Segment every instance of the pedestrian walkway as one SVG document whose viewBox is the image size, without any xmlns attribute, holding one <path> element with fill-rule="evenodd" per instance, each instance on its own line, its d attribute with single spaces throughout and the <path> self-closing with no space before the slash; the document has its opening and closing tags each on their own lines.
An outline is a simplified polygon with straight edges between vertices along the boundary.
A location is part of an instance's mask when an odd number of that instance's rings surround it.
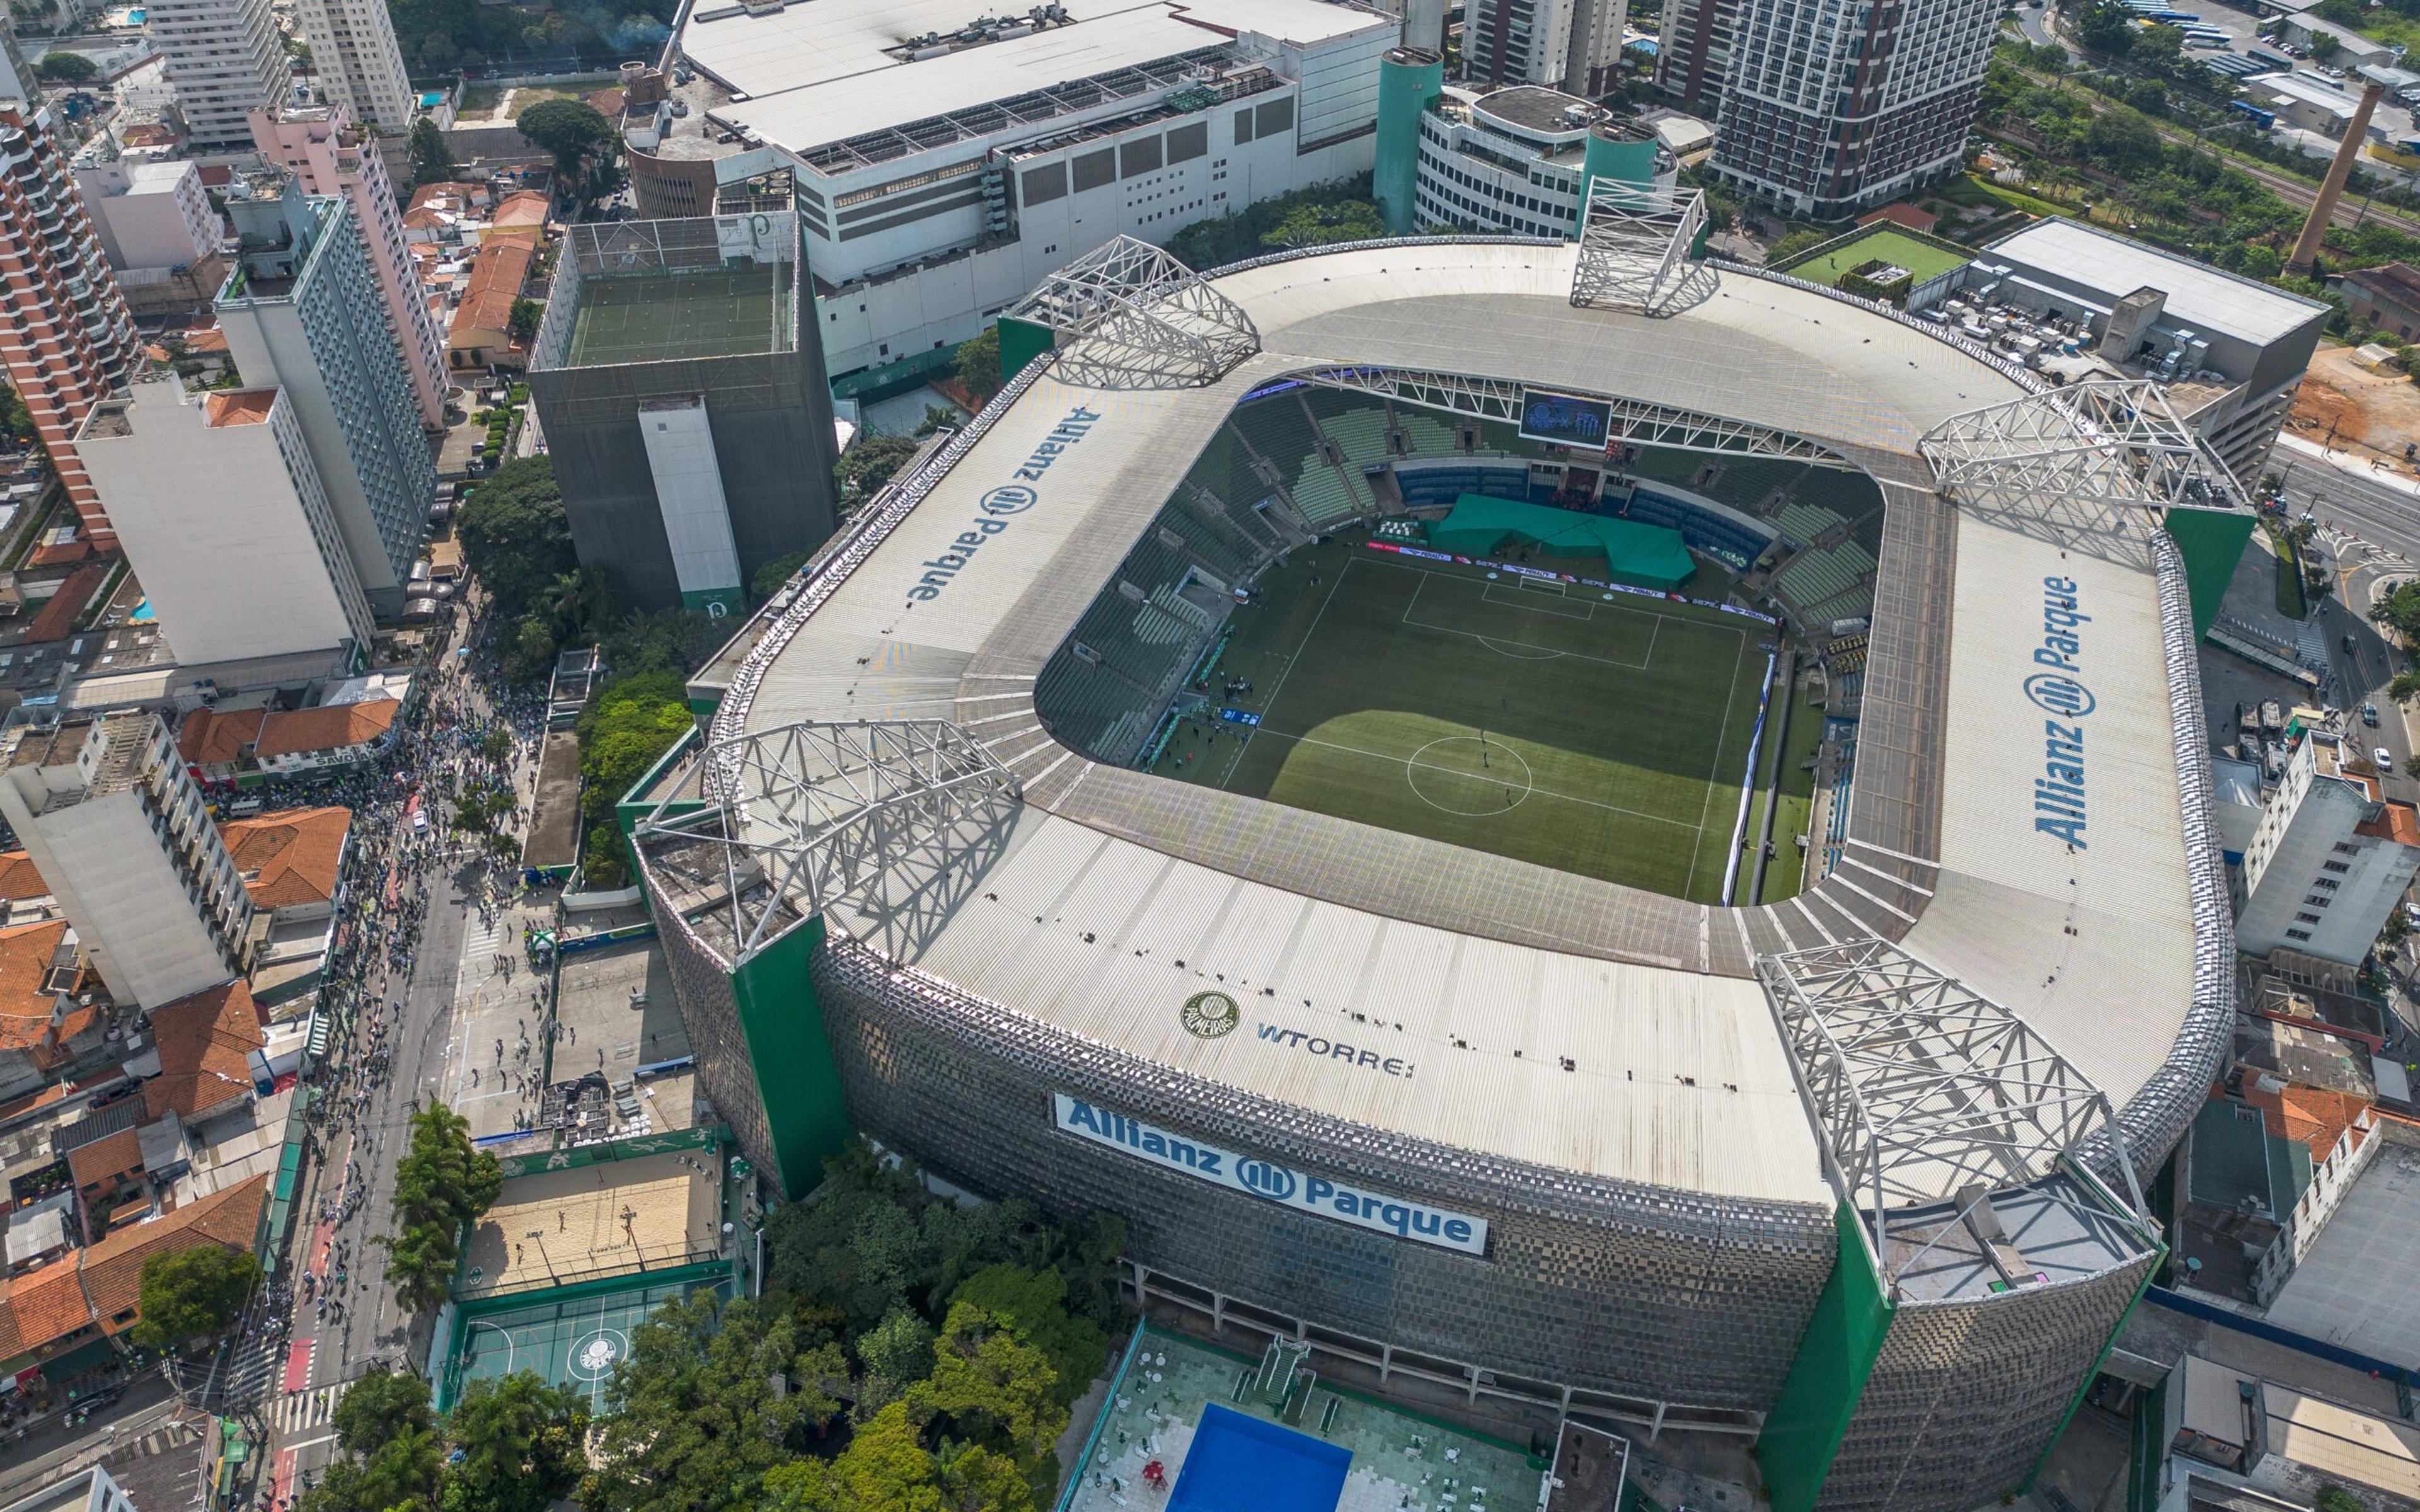
<svg viewBox="0 0 2420 1512">
<path fill-rule="evenodd" d="M 199 1427 L 180 1418 L 173 1419 L 132 1440 L 126 1452 L 138 1457 L 146 1458 L 184 1447 L 200 1440 L 205 1435 Z"/>
<path fill-rule="evenodd" d="M 334 1410 L 349 1386 L 349 1381 L 280 1396 L 269 1404 L 263 1414 L 264 1421 L 280 1443 L 287 1442 L 295 1436 L 310 1436 L 309 1431 L 332 1423 Z"/>
<path fill-rule="evenodd" d="M 316 1357 L 318 1340 L 314 1337 L 294 1340 L 289 1348 L 280 1387 L 282 1392 L 290 1394 L 301 1390 L 307 1385 Z"/>
</svg>

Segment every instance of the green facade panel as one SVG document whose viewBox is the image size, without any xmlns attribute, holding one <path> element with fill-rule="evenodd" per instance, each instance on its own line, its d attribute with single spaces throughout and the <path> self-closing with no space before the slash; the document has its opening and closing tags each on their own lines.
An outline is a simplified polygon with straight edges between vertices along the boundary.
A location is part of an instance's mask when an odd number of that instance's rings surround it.
<svg viewBox="0 0 2420 1512">
<path fill-rule="evenodd" d="M 1834 1214 L 1839 1254 L 1754 1448 L 1774 1512 L 1812 1512 L 1887 1335 L 1895 1312 L 1866 1246 L 1856 1212 L 1843 1203 Z"/>
<path fill-rule="evenodd" d="M 768 945 L 730 975 L 733 1000 L 767 1120 L 782 1194 L 786 1200 L 799 1200 L 821 1181 L 823 1162 L 839 1153 L 853 1133 L 809 966 L 826 933 L 823 919 L 809 918 Z"/>
<path fill-rule="evenodd" d="M 1047 326 L 1019 318 L 1002 316 L 998 322 L 1000 340 L 1002 384 L 1015 378 L 1026 366 L 1055 346 L 1055 334 Z"/>
<path fill-rule="evenodd" d="M 1373 194 L 1388 235 L 1404 236 L 1415 231 L 1418 219 L 1416 205 L 1421 117 L 1442 94 L 1443 66 L 1441 55 L 1424 49 L 1398 48 L 1388 52 L 1380 61 L 1379 94 L 1373 152 Z"/>
<path fill-rule="evenodd" d="M 2165 528 L 2180 548 L 2184 563 L 2196 642 L 2210 630 L 2255 524 L 2249 512 L 2173 508 L 2166 514 Z"/>
</svg>

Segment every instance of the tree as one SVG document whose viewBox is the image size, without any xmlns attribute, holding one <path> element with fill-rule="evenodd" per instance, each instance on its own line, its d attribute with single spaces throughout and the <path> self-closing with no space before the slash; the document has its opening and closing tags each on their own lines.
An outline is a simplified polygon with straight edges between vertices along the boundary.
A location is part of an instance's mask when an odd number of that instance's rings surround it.
<svg viewBox="0 0 2420 1512">
<path fill-rule="evenodd" d="M 551 457 L 542 455 L 510 460 L 474 489 L 458 515 L 457 532 L 466 557 L 500 613 L 509 618 L 524 613 L 543 588 L 579 567 Z"/>
<path fill-rule="evenodd" d="M 886 1405 L 859 1428 L 846 1449 L 831 1460 L 799 1459 L 774 1468 L 765 1478 L 767 1512 L 1028 1512 L 1035 1505 L 1032 1490 L 1012 1463 L 979 1446 L 953 1446 L 940 1456 L 927 1448 L 905 1404 Z"/>
<path fill-rule="evenodd" d="M 394 1232 L 381 1238 L 389 1251 L 387 1273 L 407 1307 L 430 1311 L 444 1302 L 458 1258 L 461 1229 L 486 1211 L 501 1190 L 502 1171 L 493 1156 L 476 1149 L 470 1141 L 467 1120 L 442 1103 L 434 1102 L 411 1118 L 409 1149 L 396 1165 L 393 1201 Z"/>
<path fill-rule="evenodd" d="M 529 613 L 515 621 L 500 661 L 500 671 L 508 683 L 528 687 L 548 678 L 555 662 L 558 646 L 543 617 Z"/>
<path fill-rule="evenodd" d="M 581 1448 L 588 1426 L 588 1411 L 576 1391 L 550 1385 L 526 1369 L 501 1380 L 473 1381 L 448 1415 L 446 1427 L 459 1458 L 451 1464 L 439 1504 L 443 1512 L 543 1512 L 555 1500 L 571 1494 L 585 1470 Z"/>
<path fill-rule="evenodd" d="M 525 140 L 551 155 L 558 178 L 577 199 L 593 200 L 612 192 L 617 183 L 619 137 L 613 126 L 595 109 L 581 100 L 554 99 L 540 101 L 521 111 L 515 121 Z"/>
<path fill-rule="evenodd" d="M 79 85 L 90 83 L 100 72 L 99 67 L 89 58 L 80 54 L 59 51 L 44 54 L 36 68 L 37 76 L 45 81 Z"/>
<path fill-rule="evenodd" d="M 427 1427 L 408 1427 L 366 1456 L 342 1458 L 328 1466 L 318 1486 L 297 1500 L 297 1512 L 389 1512 L 428 1506 L 436 1497 L 443 1473 L 442 1446 L 434 1433 Z"/>
<path fill-rule="evenodd" d="M 812 553 L 805 551 L 798 551 L 776 558 L 762 564 L 751 577 L 749 585 L 752 601 L 760 604 L 772 597 L 806 562 Z"/>
<path fill-rule="evenodd" d="M 1808 228 L 1788 232 L 1765 251 L 1765 266 L 1777 268 L 1809 249 L 1830 239 L 1830 232 Z"/>
<path fill-rule="evenodd" d="M 544 311 L 542 301 L 525 298 L 516 298 L 511 304 L 508 315 L 507 332 L 512 339 L 526 343 L 535 337 Z"/>
<path fill-rule="evenodd" d="M 1350 200 L 1323 205 L 1308 204 L 1295 207 L 1261 237 L 1262 244 L 1268 249 L 1295 249 L 1380 239 L 1388 235 L 1374 203 L 1364 200 Z"/>
<path fill-rule="evenodd" d="M 854 1413 L 861 1422 L 902 1396 L 910 1385 L 928 1377 L 934 1363 L 934 1332 L 922 1317 L 903 1306 L 892 1311 L 878 1325 L 858 1336 L 854 1347 L 861 1366 L 854 1406 Z"/>
<path fill-rule="evenodd" d="M 2133 13 L 2117 0 L 2101 0 L 2086 9 L 2077 20 L 2076 39 L 2089 51 L 2112 57 L 2123 56 L 2132 49 L 2138 30 Z"/>
<path fill-rule="evenodd" d="M 432 118 L 424 116 L 414 122 L 409 137 L 409 152 L 414 187 L 453 180 L 459 172 L 459 164 L 453 156 L 443 132 Z"/>
<path fill-rule="evenodd" d="M 911 1417 L 934 1415 L 946 1419 L 952 1435 L 1014 1459 L 1040 1499 L 1056 1482 L 1055 1442 L 1069 1421 L 1068 1410 L 1058 1401 L 1058 1378 L 1041 1350 L 1019 1339 L 1008 1320 L 970 1303 L 954 1304 L 936 1345 L 933 1374 L 910 1387 L 903 1400 Z"/>
<path fill-rule="evenodd" d="M 867 435 L 861 440 L 840 460 L 833 472 L 843 496 L 858 501 L 874 496 L 918 452 L 917 441 L 908 437 Z"/>
<path fill-rule="evenodd" d="M 617 825 L 610 822 L 595 825 L 588 833 L 581 862 L 582 882 L 592 889 L 609 891 L 627 887 L 629 882 L 629 868 L 621 833 Z"/>
<path fill-rule="evenodd" d="M 688 707 L 686 685 L 679 673 L 663 671 L 616 677 L 600 689 L 578 717 L 574 727 L 580 747 L 583 791 L 582 797 L 583 818 L 594 825 L 611 819 L 614 805 L 675 743 L 696 727 L 695 717 Z"/>
<path fill-rule="evenodd" d="M 153 1254 L 143 1261 L 139 1281 L 140 1319 L 130 1333 L 136 1342 L 149 1348 L 162 1349 L 222 1330 L 240 1313 L 260 1275 L 259 1263 L 254 1255 L 207 1244 L 184 1250 Z"/>
<path fill-rule="evenodd" d="M 954 360 L 957 377 L 978 408 L 989 401 L 1003 385 L 999 327 L 996 321 L 986 327 L 975 337 L 958 347 Z"/>
<path fill-rule="evenodd" d="M 839 1391 L 847 1380 L 845 1360 L 836 1345 L 804 1346 L 796 1319 L 775 1304 L 740 1299 L 724 1304 L 703 1292 L 687 1301 L 666 1303 L 632 1330 L 630 1353 L 616 1367 L 604 1394 L 608 1412 L 591 1441 L 592 1470 L 583 1482 L 579 1501 L 592 1512 L 753 1512 L 768 1473 L 803 1446 L 806 1432 L 826 1426 L 840 1412 Z"/>
<path fill-rule="evenodd" d="M 429 1431 L 434 1426 L 427 1382 L 410 1373 L 378 1370 L 358 1379 L 336 1404 L 331 1423 L 345 1452 L 359 1455 L 369 1455 L 408 1431 Z"/>
<path fill-rule="evenodd" d="M 2130 111 L 2110 110 L 2096 116 L 2086 134 L 2086 147 L 2091 154 L 2115 171 L 2122 172 L 2159 164 L 2164 147 L 2156 129 L 2141 116 Z"/>
<path fill-rule="evenodd" d="M 1016 1337 L 1043 1352 L 1058 1381 L 1063 1406 L 1079 1396 L 1107 1364 L 1109 1335 L 1090 1319 L 1070 1314 L 1066 1306 L 1066 1278 L 1055 1270 L 1038 1270 L 1004 1263 L 987 1267 L 968 1277 L 951 1295 L 952 1310 L 970 1304 L 1002 1321 Z"/>
</svg>

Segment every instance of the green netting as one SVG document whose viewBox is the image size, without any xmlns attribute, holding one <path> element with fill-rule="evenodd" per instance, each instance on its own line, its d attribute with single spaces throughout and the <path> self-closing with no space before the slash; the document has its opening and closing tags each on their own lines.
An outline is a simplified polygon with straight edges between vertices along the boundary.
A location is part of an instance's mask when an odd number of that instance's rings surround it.
<svg viewBox="0 0 2420 1512">
<path fill-rule="evenodd" d="M 1479 556 L 1489 555 L 1507 542 L 1534 545 L 1555 555 L 1603 554 L 1611 582 L 1666 592 L 1675 591 L 1687 582 L 1696 569 L 1680 532 L 1666 527 L 1464 493 L 1445 517 L 1428 526 L 1429 543 L 1440 549 Z"/>
</svg>

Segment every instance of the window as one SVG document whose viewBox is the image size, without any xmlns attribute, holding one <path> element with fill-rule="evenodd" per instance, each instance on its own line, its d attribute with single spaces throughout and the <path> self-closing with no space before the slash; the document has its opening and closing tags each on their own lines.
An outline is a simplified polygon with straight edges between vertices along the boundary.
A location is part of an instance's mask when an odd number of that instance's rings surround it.
<svg viewBox="0 0 2420 1512">
<path fill-rule="evenodd" d="M 1103 149 L 1072 159 L 1073 189 L 1080 193 L 1110 183 L 1116 177 L 1115 151 L 1112 147 Z"/>
<path fill-rule="evenodd" d="M 2333 849 L 2335 854 L 2342 856 L 2355 856 L 2359 854 L 2359 847 L 2351 843 L 2339 841 L 2334 844 Z"/>
<path fill-rule="evenodd" d="M 1028 207 L 1046 203 L 1063 197 L 1067 191 L 1066 165 L 1063 162 L 1054 162 L 1025 171 L 1020 179 L 1021 200 Z"/>
<path fill-rule="evenodd" d="M 1131 177 L 1158 169 L 1162 163 L 1162 143 L 1158 136 L 1150 136 L 1127 141 L 1120 146 L 1121 177 Z"/>
<path fill-rule="evenodd" d="M 1249 144 L 1253 138 L 1253 110 L 1248 106 L 1236 112 L 1233 120 L 1235 145 Z"/>
<path fill-rule="evenodd" d="M 2315 924 L 2321 921 L 2320 916 L 2313 913 L 2297 913 L 2296 918 L 2297 921 L 2303 923 Z"/>
<path fill-rule="evenodd" d="M 2307 941 L 2312 937 L 2310 932 L 2304 930 L 2289 929 L 2285 932 L 2287 938 L 2298 941 Z"/>
<path fill-rule="evenodd" d="M 1165 138 L 1168 163 L 1175 164 L 1205 156 L 1207 151 L 1207 123 L 1199 121 L 1170 130 Z"/>
<path fill-rule="evenodd" d="M 1256 107 L 1254 128 L 1256 136 L 1264 137 L 1284 131 L 1293 128 L 1295 117 L 1295 100 L 1289 97 L 1263 103 Z"/>
<path fill-rule="evenodd" d="M 2323 870 L 2327 872 L 2340 874 L 2349 873 L 2350 869 L 2349 865 L 2343 862 L 2331 860 L 2323 863 Z"/>
<path fill-rule="evenodd" d="M 2323 895 L 2314 894 L 2306 897 L 2304 903 L 2307 906 L 2323 908 L 2329 905 L 2331 900 Z"/>
</svg>

